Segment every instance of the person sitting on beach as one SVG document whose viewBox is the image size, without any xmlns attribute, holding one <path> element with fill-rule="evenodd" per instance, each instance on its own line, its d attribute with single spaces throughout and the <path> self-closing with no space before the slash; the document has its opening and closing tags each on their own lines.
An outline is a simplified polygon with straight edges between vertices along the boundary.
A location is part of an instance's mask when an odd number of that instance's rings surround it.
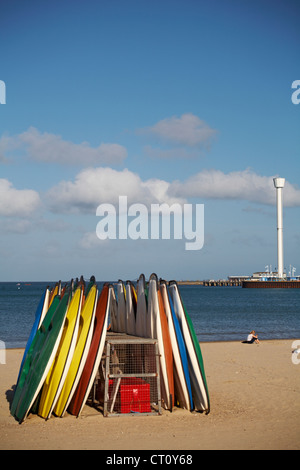
<svg viewBox="0 0 300 470">
<path fill-rule="evenodd" d="M 257 344 L 261 343 L 259 342 L 258 337 L 253 329 L 248 336 L 246 341 L 243 341 L 244 344 L 253 344 L 255 342 Z"/>
</svg>

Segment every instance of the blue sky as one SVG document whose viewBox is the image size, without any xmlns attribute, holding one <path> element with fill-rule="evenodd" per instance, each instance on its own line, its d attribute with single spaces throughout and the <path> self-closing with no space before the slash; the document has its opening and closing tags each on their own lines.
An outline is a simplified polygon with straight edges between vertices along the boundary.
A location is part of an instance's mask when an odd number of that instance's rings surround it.
<svg viewBox="0 0 300 470">
<path fill-rule="evenodd" d="M 220 278 L 235 274 L 248 274 L 277 264 L 276 211 L 272 178 L 277 175 L 287 178 L 284 193 L 284 264 L 295 266 L 300 275 L 300 106 L 292 103 L 292 81 L 300 80 L 299 59 L 300 33 L 299 26 L 300 4 L 298 0 L 204 0 L 142 1 L 132 0 L 38 1 L 2 0 L 0 8 L 0 79 L 6 84 L 6 104 L 0 104 L 0 280 L 54 280 L 94 274 L 98 280 L 135 279 L 143 272 L 147 277 L 153 272 L 167 279 L 195 279 Z M 142 203 L 149 209 L 152 203 L 204 204 L 204 247 L 197 251 L 185 251 L 185 240 L 98 240 L 96 208 L 104 202 L 116 206 L 120 195 L 128 195 L 128 204 Z"/>
</svg>

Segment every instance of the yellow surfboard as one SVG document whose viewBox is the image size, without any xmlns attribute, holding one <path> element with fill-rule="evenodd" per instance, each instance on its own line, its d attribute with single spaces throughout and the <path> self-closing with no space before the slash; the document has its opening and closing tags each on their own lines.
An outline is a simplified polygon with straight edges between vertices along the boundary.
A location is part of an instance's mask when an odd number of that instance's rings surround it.
<svg viewBox="0 0 300 470">
<path fill-rule="evenodd" d="M 78 384 L 86 361 L 92 338 L 95 314 L 98 296 L 98 290 L 96 285 L 93 285 L 90 290 L 82 308 L 80 319 L 78 337 L 75 349 L 69 370 L 59 397 L 53 411 L 55 415 L 62 417 L 67 409 Z"/>
<path fill-rule="evenodd" d="M 53 301 L 56 296 L 61 294 L 61 282 L 59 281 L 52 289 L 50 293 L 49 300 L 49 306 L 47 307 L 50 307 Z"/>
<path fill-rule="evenodd" d="M 52 412 L 64 384 L 71 363 L 75 348 L 78 335 L 80 314 L 83 294 L 83 289 L 81 285 L 76 290 L 68 308 L 62 336 L 58 350 L 54 361 L 43 386 L 39 405 L 38 414 L 42 417 L 46 419 L 50 418 Z"/>
</svg>

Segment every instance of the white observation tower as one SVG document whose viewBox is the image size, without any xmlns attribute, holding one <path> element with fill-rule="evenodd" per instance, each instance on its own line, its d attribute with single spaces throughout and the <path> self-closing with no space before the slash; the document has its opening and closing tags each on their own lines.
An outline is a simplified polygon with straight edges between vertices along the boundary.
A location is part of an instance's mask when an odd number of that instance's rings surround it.
<svg viewBox="0 0 300 470">
<path fill-rule="evenodd" d="M 273 179 L 276 190 L 277 208 L 277 239 L 278 261 L 278 278 L 283 278 L 283 221 L 282 198 L 282 190 L 285 183 L 285 179 L 279 177 Z"/>
</svg>

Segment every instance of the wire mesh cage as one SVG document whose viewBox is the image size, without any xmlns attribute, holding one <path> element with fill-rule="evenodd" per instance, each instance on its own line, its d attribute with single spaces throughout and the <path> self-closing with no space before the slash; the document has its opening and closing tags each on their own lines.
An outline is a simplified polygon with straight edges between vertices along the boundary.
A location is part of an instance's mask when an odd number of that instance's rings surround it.
<svg viewBox="0 0 300 470">
<path fill-rule="evenodd" d="M 128 336 L 123 334 L 113 335 L 108 334 L 101 365 L 99 378 L 100 386 L 99 398 L 103 403 L 103 410 L 104 416 L 120 416 L 128 414 L 142 415 L 151 414 L 161 414 L 160 378 L 159 369 L 159 360 L 158 345 L 156 340 Z"/>
</svg>

